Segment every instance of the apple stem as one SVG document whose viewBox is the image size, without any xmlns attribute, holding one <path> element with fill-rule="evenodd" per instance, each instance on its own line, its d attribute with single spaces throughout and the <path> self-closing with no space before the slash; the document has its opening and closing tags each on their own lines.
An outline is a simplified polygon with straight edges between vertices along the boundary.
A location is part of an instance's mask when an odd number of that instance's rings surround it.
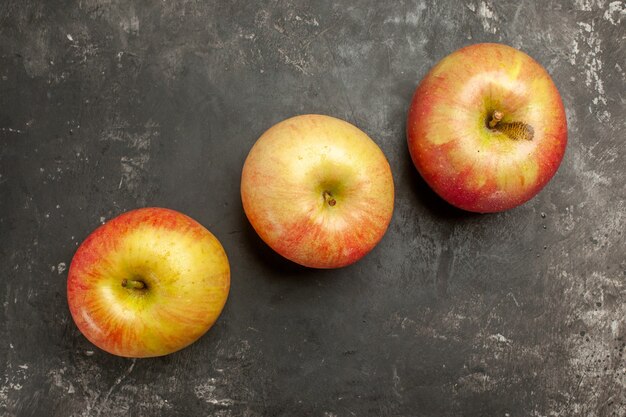
<svg viewBox="0 0 626 417">
<path fill-rule="evenodd" d="M 503 118 L 503 114 L 501 111 L 497 111 L 497 110 L 493 112 L 491 117 L 492 117 L 488 124 L 488 125 L 490 128 L 494 128 L 502 119 Z"/>
<path fill-rule="evenodd" d="M 142 281 L 136 280 L 132 280 L 124 279 L 122 282 L 122 287 L 136 289 L 144 289 L 146 286 L 144 282 Z"/>
<path fill-rule="evenodd" d="M 325 201 L 329 206 L 333 206 L 336 204 L 336 200 L 333 198 L 331 193 L 327 191 L 324 191 L 323 194 Z"/>
</svg>

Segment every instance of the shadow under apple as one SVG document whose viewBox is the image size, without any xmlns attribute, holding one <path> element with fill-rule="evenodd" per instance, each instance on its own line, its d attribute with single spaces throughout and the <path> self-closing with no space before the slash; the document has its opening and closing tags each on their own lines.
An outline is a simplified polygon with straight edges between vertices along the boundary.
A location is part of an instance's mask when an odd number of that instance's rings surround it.
<svg viewBox="0 0 626 417">
<path fill-rule="evenodd" d="M 243 243 L 246 249 L 254 259 L 256 264 L 261 265 L 272 272 L 271 276 L 295 278 L 312 277 L 319 278 L 329 276 L 329 270 L 310 268 L 300 265 L 285 258 L 277 253 L 260 238 L 248 220 L 242 207 L 241 209 L 240 220 L 240 227 Z"/>
<path fill-rule="evenodd" d="M 405 148 L 402 167 L 401 178 L 408 180 L 411 189 L 414 193 L 415 199 L 420 206 L 425 208 L 432 216 L 445 221 L 464 221 L 479 218 L 482 214 L 466 211 L 458 208 L 450 204 L 443 199 L 436 193 L 432 189 L 421 176 L 414 165 L 407 147 L 405 139 L 403 144 Z"/>
</svg>

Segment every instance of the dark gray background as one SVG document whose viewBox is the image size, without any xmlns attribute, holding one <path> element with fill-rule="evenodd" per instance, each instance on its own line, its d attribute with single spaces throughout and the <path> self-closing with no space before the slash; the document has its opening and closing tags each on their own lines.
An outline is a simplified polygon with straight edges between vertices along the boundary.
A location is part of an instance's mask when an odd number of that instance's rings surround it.
<svg viewBox="0 0 626 417">
<path fill-rule="evenodd" d="M 623 358 L 626 328 L 625 159 L 626 12 L 624 2 L 604 0 L 552 1 L 292 1 L 98 0 L 62 1 L 4 0 L 0 5 L 0 265 L 1 328 L 0 414 L 4 416 L 523 416 L 626 416 L 626 364 Z M 547 68 L 561 92 L 568 114 L 570 144 L 556 177 L 535 199 L 516 209 L 495 215 L 473 215 L 450 208 L 432 193 L 412 167 L 405 141 L 405 116 L 415 86 L 431 66 L 458 47 L 481 41 L 504 42 L 528 52 Z M 190 348 L 163 358 L 137 361 L 110 356 L 94 347 L 78 332 L 68 312 L 65 289 L 67 268 L 77 246 L 100 222 L 140 206 L 165 206 L 185 212 L 209 228 L 223 243 L 232 265 L 232 288 L 226 309 L 214 328 Z M 240 172 L 248 150 L 265 129 L 288 116 L 312 112 L 334 115 L 358 125 L 380 145 L 390 161 L 396 185 L 396 209 L 387 235 L 373 252 L 354 266 L 334 271 L 305 270 L 278 257 L 259 240 L 243 215 L 239 194 Z"/>
</svg>

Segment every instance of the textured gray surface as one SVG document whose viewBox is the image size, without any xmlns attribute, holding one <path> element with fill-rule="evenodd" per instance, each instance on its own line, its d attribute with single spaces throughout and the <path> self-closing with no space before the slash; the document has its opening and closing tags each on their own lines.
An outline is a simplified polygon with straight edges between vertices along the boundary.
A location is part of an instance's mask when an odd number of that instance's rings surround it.
<svg viewBox="0 0 626 417">
<path fill-rule="evenodd" d="M 622 355 L 626 340 L 625 180 L 626 6 L 620 1 L 367 1 L 158 1 L 102 0 L 63 1 L 5 0 L 0 4 L 0 339 L 0 415 L 15 416 L 592 416 L 626 415 L 626 364 Z M 436 61 L 461 46 L 480 41 L 501 41 L 526 51 L 549 70 L 562 94 L 569 120 L 569 145 L 560 171 L 539 196 L 516 210 L 494 215 L 470 215 L 450 208 L 431 193 L 411 166 L 404 135 L 405 116 L 414 87 Z M 191 215 L 219 236 L 232 262 L 232 289 L 227 306 L 216 326 L 194 346 L 166 358 L 133 361 L 104 354 L 85 340 L 70 319 L 65 296 L 66 269 L 79 242 L 101 222 L 129 209 L 147 205 L 171 207 Z M 395 215 L 383 242 L 359 264 L 337 271 L 307 271 L 277 257 L 259 241 L 242 214 L 238 185 L 243 161 L 251 145 L 267 127 L 291 115 L 312 111 L 341 117 L 364 129 L 382 148 L 392 165 L 397 194 Z"/>
</svg>

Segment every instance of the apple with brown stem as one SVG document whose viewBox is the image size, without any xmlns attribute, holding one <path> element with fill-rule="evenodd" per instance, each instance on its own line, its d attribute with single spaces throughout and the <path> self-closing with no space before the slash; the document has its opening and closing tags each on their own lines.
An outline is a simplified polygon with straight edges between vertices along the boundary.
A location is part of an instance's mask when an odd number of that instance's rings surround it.
<svg viewBox="0 0 626 417">
<path fill-rule="evenodd" d="M 500 44 L 483 43 L 462 48 L 441 60 L 423 79 L 415 92 L 408 115 L 407 128 L 408 145 L 413 162 L 423 178 L 437 194 L 454 206 L 465 210 L 482 213 L 503 211 L 520 205 L 532 198 L 546 185 L 556 172 L 564 155 L 567 141 L 567 130 L 565 110 L 558 91 L 546 70 L 532 58 L 519 50 Z"/>
<path fill-rule="evenodd" d="M 384 235 L 393 213 L 394 189 L 390 166 L 380 148 L 361 130 L 349 123 L 329 116 L 317 115 L 301 115 L 283 121 L 273 126 L 258 139 L 245 161 L 241 183 L 241 194 L 245 213 L 259 236 L 279 254 L 301 265 L 318 268 L 336 268 L 354 263 L 374 248 Z"/>
<path fill-rule="evenodd" d="M 80 245 L 70 265 L 67 285 L 68 303 L 73 319 L 82 333 L 99 348 L 116 355 L 128 357 L 149 357 L 165 355 L 181 349 L 197 340 L 215 323 L 225 304 L 230 287 L 230 271 L 227 257 L 217 238 L 196 221 L 176 211 L 160 208 L 145 208 L 127 212 L 99 227 Z"/>
</svg>

